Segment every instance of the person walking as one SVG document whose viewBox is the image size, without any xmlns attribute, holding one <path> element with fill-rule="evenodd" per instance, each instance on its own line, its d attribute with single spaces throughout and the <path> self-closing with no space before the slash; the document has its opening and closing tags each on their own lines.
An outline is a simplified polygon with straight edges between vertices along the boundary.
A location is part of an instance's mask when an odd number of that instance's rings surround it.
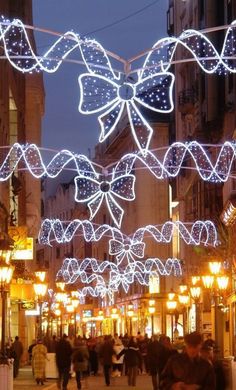
<svg viewBox="0 0 236 390">
<path fill-rule="evenodd" d="M 81 380 L 84 379 L 86 380 L 88 371 L 89 353 L 87 345 L 85 340 L 81 339 L 81 340 L 77 342 L 77 346 L 72 355 L 72 359 L 73 369 L 76 375 L 77 389 L 81 389 Z M 85 388 L 87 387 L 87 383 L 85 381 Z"/>
<path fill-rule="evenodd" d="M 202 336 L 197 332 L 193 332 L 184 336 L 185 345 L 185 349 L 182 353 L 171 356 L 168 361 L 161 375 L 160 390 L 195 390 L 199 389 L 204 390 L 215 390 L 216 388 L 215 374 L 212 366 L 208 361 L 200 356 L 200 352 L 202 341 Z"/>
<path fill-rule="evenodd" d="M 72 349 L 71 345 L 68 340 L 68 338 L 66 334 L 63 335 L 63 336 L 58 342 L 56 346 L 56 363 L 58 370 L 59 377 L 57 383 L 58 390 L 59 389 L 61 389 L 61 383 L 62 385 L 62 390 L 67 390 L 67 383 L 68 385 L 70 374 L 69 376 L 70 371 L 71 361 Z"/>
<path fill-rule="evenodd" d="M 43 344 L 41 339 L 37 340 L 37 344 L 33 347 L 32 352 L 32 366 L 33 374 L 37 384 L 39 384 L 43 385 L 45 380 L 45 373 L 47 354 L 47 347 Z"/>
<path fill-rule="evenodd" d="M 20 362 L 21 357 L 23 353 L 23 345 L 21 341 L 19 340 L 19 336 L 17 336 L 16 335 L 15 340 L 12 345 L 12 349 L 15 355 L 15 357 L 13 367 L 13 374 L 14 378 L 16 378 L 19 372 Z"/>
<path fill-rule="evenodd" d="M 162 365 L 162 361 L 165 351 L 165 347 L 158 341 L 158 337 L 155 335 L 153 335 L 152 339 L 148 345 L 147 354 L 149 371 L 152 378 L 152 380 L 153 390 L 158 390 L 159 388 L 159 382 L 160 374 L 162 370 L 163 366 Z"/>
<path fill-rule="evenodd" d="M 119 378 L 122 374 L 123 366 L 124 355 L 123 355 L 118 359 L 117 360 L 117 356 L 124 348 L 124 346 L 120 338 L 119 339 L 118 337 L 114 339 L 114 343 L 113 347 L 114 353 L 112 357 L 113 369 L 112 375 L 113 377 L 118 376 Z"/>
<path fill-rule="evenodd" d="M 140 366 L 140 362 L 142 358 L 138 345 L 135 338 L 131 337 L 127 347 L 125 348 L 117 355 L 117 359 L 119 359 L 124 353 L 125 355 L 125 361 L 127 366 L 128 376 L 128 385 L 131 386 L 136 386 L 136 380 L 138 372 L 138 367 Z"/>
<path fill-rule="evenodd" d="M 114 354 L 113 345 L 112 339 L 111 336 L 105 336 L 104 341 L 100 348 L 99 355 L 103 367 L 105 382 L 107 386 L 110 386 L 110 374 L 112 363 L 112 355 Z"/>
</svg>

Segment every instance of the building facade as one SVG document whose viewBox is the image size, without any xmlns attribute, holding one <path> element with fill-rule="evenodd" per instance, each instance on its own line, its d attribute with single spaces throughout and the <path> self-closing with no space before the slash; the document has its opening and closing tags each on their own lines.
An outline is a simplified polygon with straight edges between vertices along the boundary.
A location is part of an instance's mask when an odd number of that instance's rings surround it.
<svg viewBox="0 0 236 390">
<path fill-rule="evenodd" d="M 29 143 L 35 143 L 40 146 L 41 140 L 41 122 L 44 111 L 44 92 L 42 75 L 37 73 L 30 75 L 19 72 L 12 67 L 7 60 L 1 59 L 0 64 L 0 146 L 10 146 L 17 142 L 22 144 Z M 0 197 L 3 207 L 1 211 L 0 221 L 1 231 L 7 230 L 4 226 L 5 216 L 7 219 L 7 226 L 11 225 L 11 229 L 21 227 L 23 227 L 28 237 L 36 238 L 40 224 L 41 213 L 40 210 L 40 181 L 33 178 L 30 174 L 23 170 L 16 168 L 10 179 L 6 182 L 2 182 L 0 186 Z M 34 326 L 28 326 L 33 324 L 32 320 L 25 317 L 25 311 L 22 305 L 26 300 L 34 301 L 33 289 L 28 287 L 25 280 L 33 268 L 33 262 L 22 259 L 14 261 L 15 269 L 13 279 L 11 286 L 11 303 L 9 300 L 9 310 L 11 310 L 10 328 L 11 332 L 6 336 L 11 337 L 19 336 L 25 347 L 30 343 L 35 336 L 34 331 Z M 0 7 L 1 15 L 11 20 L 15 17 L 19 18 L 25 22 L 25 24 L 32 25 L 32 2 L 28 0 L 14 1 L 7 1 L 1 2 Z M 31 34 L 31 42 L 34 47 L 35 45 L 33 34 Z M 4 207 L 7 213 L 2 212 Z"/>
<path fill-rule="evenodd" d="M 214 74 L 210 75 L 202 71 L 196 61 L 184 61 L 174 65 L 173 70 L 175 74 L 175 100 L 176 108 L 173 117 L 173 124 L 172 141 L 197 141 L 204 144 L 219 144 L 225 141 L 234 139 L 236 119 L 235 114 L 235 96 L 236 80 L 234 75 L 228 73 L 224 75 Z M 233 253 L 229 255 L 229 238 L 223 239 L 224 234 L 228 235 L 229 231 L 223 227 L 220 218 L 223 209 L 232 195 L 232 178 L 223 185 L 203 181 L 193 167 L 192 159 L 187 157 L 179 176 L 172 184 L 177 206 L 174 211 L 179 219 L 186 221 L 204 220 L 209 219 L 214 221 L 218 228 L 219 238 L 224 248 L 220 247 L 213 252 L 209 250 L 198 251 L 194 248 L 188 247 L 180 247 L 181 256 L 184 260 L 186 278 L 188 282 L 192 275 L 200 275 L 206 273 L 207 262 L 213 257 L 221 261 L 225 269 L 230 275 L 230 283 L 233 288 L 234 278 L 231 272 Z M 219 26 L 229 25 L 236 17 L 236 4 L 234 0 L 216 2 L 211 0 L 193 1 L 180 1 L 170 0 L 168 14 L 168 29 L 169 35 L 179 36 L 186 29 L 204 30 Z M 201 314 L 201 330 L 206 336 L 209 332 L 213 338 L 217 339 L 222 355 L 233 355 L 232 337 L 231 332 L 233 328 L 229 327 L 230 317 L 227 305 L 221 310 L 218 304 L 213 302 L 215 298 L 211 296 L 209 301 L 209 294 L 203 294 L 201 303 L 202 307 Z M 207 35 L 221 53 L 225 30 L 218 32 L 212 32 Z M 187 59 L 191 57 L 184 48 L 180 46 L 175 53 L 175 60 Z M 209 146 L 209 153 L 214 161 L 214 152 Z M 216 327 L 218 320 L 223 326 Z"/>
</svg>

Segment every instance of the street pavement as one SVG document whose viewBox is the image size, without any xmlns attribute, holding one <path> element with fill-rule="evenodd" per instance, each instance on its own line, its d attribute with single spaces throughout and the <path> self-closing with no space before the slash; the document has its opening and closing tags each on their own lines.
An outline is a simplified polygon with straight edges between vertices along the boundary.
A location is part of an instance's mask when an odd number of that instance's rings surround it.
<svg viewBox="0 0 236 390">
<path fill-rule="evenodd" d="M 43 386 L 36 384 L 33 378 L 32 371 L 31 367 L 24 367 L 20 369 L 18 377 L 14 381 L 13 389 L 16 390 L 53 390 L 58 390 L 56 384 L 56 379 L 48 379 Z M 137 378 L 137 382 L 136 387 L 129 387 L 127 384 L 127 378 L 126 376 L 111 378 L 111 383 L 109 388 L 114 388 L 114 390 L 126 390 L 130 389 L 141 390 L 152 390 L 151 377 L 147 375 L 139 375 Z M 104 379 L 102 375 L 98 376 L 92 376 L 88 378 L 87 382 L 87 386 L 82 388 L 91 390 L 104 390 L 108 388 L 104 383 Z M 68 385 L 68 390 L 77 390 L 75 379 L 76 378 L 72 378 Z"/>
</svg>

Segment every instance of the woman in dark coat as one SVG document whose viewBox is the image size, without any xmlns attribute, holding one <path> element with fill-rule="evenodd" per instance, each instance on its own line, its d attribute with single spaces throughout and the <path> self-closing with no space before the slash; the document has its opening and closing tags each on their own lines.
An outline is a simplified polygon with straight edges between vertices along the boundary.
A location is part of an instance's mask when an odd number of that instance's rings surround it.
<svg viewBox="0 0 236 390">
<path fill-rule="evenodd" d="M 78 343 L 75 350 L 72 355 L 72 359 L 73 369 L 74 370 L 76 374 L 76 378 L 77 386 L 78 390 L 81 389 L 81 381 L 82 377 L 86 378 L 88 370 L 89 353 L 85 340 L 81 339 Z"/>
</svg>

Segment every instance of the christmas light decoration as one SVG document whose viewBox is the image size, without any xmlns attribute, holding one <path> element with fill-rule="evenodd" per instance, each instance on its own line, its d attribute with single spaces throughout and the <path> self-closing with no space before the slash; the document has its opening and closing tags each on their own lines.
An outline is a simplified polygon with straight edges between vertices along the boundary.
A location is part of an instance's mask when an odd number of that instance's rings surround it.
<svg viewBox="0 0 236 390">
<path fill-rule="evenodd" d="M 69 242 L 73 239 L 75 235 L 80 235 L 88 242 L 93 241 L 97 242 L 106 236 L 109 242 L 109 254 L 116 257 L 118 264 L 122 262 L 125 257 L 129 262 L 144 257 L 145 249 L 145 244 L 143 241 L 146 236 L 153 239 L 159 243 L 170 243 L 176 232 L 182 240 L 188 245 L 203 245 L 216 246 L 218 242 L 216 228 L 213 222 L 209 220 L 203 221 L 196 221 L 193 223 L 186 223 L 179 221 L 168 221 L 161 225 L 150 225 L 138 228 L 135 232 L 128 236 L 115 227 L 106 224 L 98 226 L 93 224 L 89 221 L 76 219 L 72 221 L 68 222 L 57 219 L 45 219 L 42 223 L 39 233 L 38 238 L 40 244 L 51 245 L 54 240 L 59 243 L 64 243 Z"/>
<path fill-rule="evenodd" d="M 129 183 L 133 184 L 133 179 L 129 172 L 135 169 L 135 163 L 138 159 L 156 178 L 161 180 L 170 177 L 177 177 L 183 165 L 185 170 L 197 170 L 202 180 L 217 183 L 226 182 L 231 174 L 232 165 L 236 157 L 236 145 L 234 141 L 227 141 L 221 145 L 202 145 L 196 141 L 189 142 L 176 142 L 166 148 L 164 155 L 163 154 L 164 147 L 160 149 L 163 157 L 159 158 L 152 152 L 148 150 L 145 157 L 140 153 L 130 153 L 125 155 L 118 161 L 106 167 L 99 166 L 101 173 L 97 173 L 95 169 L 95 164 L 85 156 L 74 153 L 68 150 L 62 150 L 54 155 L 48 164 L 44 164 L 41 150 L 34 144 L 21 145 L 17 142 L 10 147 L 2 147 L 1 150 L 3 163 L 0 167 L 0 182 L 8 180 L 16 168 L 19 170 L 28 170 L 34 177 L 39 178 L 46 176 L 53 178 L 57 177 L 70 163 L 70 171 L 72 169 L 82 178 L 85 177 L 87 195 L 89 198 L 89 178 L 92 178 L 91 189 L 93 191 L 98 188 L 99 184 L 95 182 L 100 177 L 104 177 L 103 172 L 106 172 L 106 177 L 112 176 L 112 180 L 121 179 L 123 175 L 128 175 L 127 179 Z M 111 185 L 111 182 L 104 184 L 104 190 Z M 26 167 L 18 166 L 19 162 L 23 162 Z M 4 159 L 4 149 L 9 149 Z M 184 163 L 187 159 L 189 163 L 187 167 Z M 75 167 L 71 168 L 72 161 Z M 158 149 L 154 152 L 158 154 Z"/>
<path fill-rule="evenodd" d="M 113 176 L 111 181 L 108 181 L 106 177 L 100 182 L 94 178 L 87 176 L 82 175 L 75 177 L 74 181 L 75 183 L 75 200 L 78 202 L 88 202 L 88 206 L 90 211 L 90 218 L 92 220 L 97 213 L 104 199 L 105 201 L 111 216 L 116 225 L 120 227 L 122 220 L 124 211 L 120 205 L 116 202 L 115 197 L 117 197 L 124 200 L 131 201 L 135 199 L 134 187 L 135 181 L 135 176 L 131 174 L 125 174 L 118 177 Z"/>
<path fill-rule="evenodd" d="M 27 29 L 33 30 L 35 27 L 26 25 L 19 19 L 8 20 L 2 16 L 0 20 L 0 40 L 3 44 L 5 54 L 10 63 L 18 70 L 22 72 L 31 72 L 41 70 L 50 73 L 56 72 L 63 61 L 67 58 L 70 53 L 79 48 L 84 62 L 89 65 L 91 72 L 103 75 L 111 80 L 116 78 L 115 73 L 109 68 L 104 71 L 107 65 L 106 61 L 109 55 L 122 63 L 126 69 L 133 60 L 125 60 L 110 52 L 103 54 L 104 50 L 102 46 L 94 40 L 85 38 L 84 40 L 77 34 L 71 31 L 61 34 L 50 31 L 37 28 L 37 30 L 45 33 L 59 36 L 55 43 L 43 54 L 39 56 L 36 54 L 30 42 L 30 34 L 28 34 Z M 166 37 L 159 40 L 153 45 L 152 49 L 147 51 L 148 54 L 140 74 L 140 78 L 144 79 L 151 74 L 168 71 L 173 62 L 173 58 L 176 57 L 178 46 L 183 46 L 186 50 L 188 61 L 190 53 L 195 62 L 196 61 L 203 71 L 209 73 L 225 71 L 236 72 L 236 62 L 235 58 L 236 44 L 236 21 L 233 21 L 230 26 L 222 26 L 222 30 L 226 30 L 225 37 L 221 51 L 220 53 L 206 35 L 218 30 L 218 27 L 205 30 L 204 34 L 199 31 L 192 29 L 187 29 L 178 37 Z M 133 58 L 138 59 L 145 54 L 141 53 Z M 181 58 L 180 61 L 184 62 L 186 58 Z"/>
<path fill-rule="evenodd" d="M 174 80 L 174 74 L 167 72 L 160 72 L 152 73 L 143 78 L 143 73 L 139 73 L 136 83 L 130 78 L 125 78 L 117 77 L 114 72 L 105 50 L 102 46 L 95 41 L 87 41 L 87 45 L 82 45 L 82 55 L 89 73 L 83 74 L 79 76 L 80 96 L 79 111 L 84 114 L 89 114 L 98 113 L 105 110 L 98 118 L 101 128 L 101 133 L 98 141 L 103 142 L 111 134 L 116 127 L 120 119 L 125 108 L 126 108 L 132 133 L 139 150 L 145 155 L 151 139 L 153 131 L 151 127 L 143 116 L 139 107 L 142 106 L 156 112 L 163 112 L 167 113 L 172 111 L 174 106 L 172 98 L 172 92 Z M 95 67 L 94 64 L 97 64 L 97 56 L 99 56 L 99 63 L 103 67 Z M 89 54 L 86 53 L 88 48 Z"/>
<path fill-rule="evenodd" d="M 91 284 L 98 286 L 105 286 L 111 291 L 117 291 L 121 285 L 127 293 L 130 284 L 132 284 L 136 281 L 143 285 L 148 285 L 150 276 L 162 275 L 167 276 L 173 273 L 176 276 L 181 276 L 182 272 L 180 261 L 176 258 L 170 259 L 172 258 L 167 259 L 165 263 L 157 258 L 150 258 L 144 261 L 145 262 L 138 261 L 129 264 L 122 269 L 117 265 L 109 261 L 98 262 L 95 258 L 87 258 L 81 261 L 74 258 L 66 258 L 63 262 L 61 269 L 57 272 L 57 277 L 62 276 L 66 284 L 72 284 L 78 281 L 78 280 L 85 284 Z"/>
</svg>

